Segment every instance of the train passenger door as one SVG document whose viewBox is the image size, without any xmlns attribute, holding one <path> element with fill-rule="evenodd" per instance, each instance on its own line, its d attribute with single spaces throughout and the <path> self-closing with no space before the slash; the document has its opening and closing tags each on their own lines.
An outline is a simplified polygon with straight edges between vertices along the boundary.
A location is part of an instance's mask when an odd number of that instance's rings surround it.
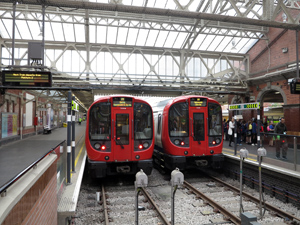
<svg viewBox="0 0 300 225">
<path fill-rule="evenodd" d="M 206 150 L 208 146 L 207 129 L 207 114 L 206 112 L 207 108 L 205 107 L 198 107 L 192 108 L 191 106 L 190 111 L 190 130 L 191 132 L 190 145 L 192 149 L 192 154 L 196 156 L 201 156 L 199 155 L 207 154 Z"/>
<path fill-rule="evenodd" d="M 112 136 L 112 149 L 114 156 L 114 160 L 121 161 L 131 160 L 132 150 L 133 152 L 132 131 L 132 118 L 133 118 L 132 114 L 132 110 L 130 110 L 125 108 L 123 109 L 114 110 L 113 114 L 112 129 L 113 129 Z"/>
</svg>

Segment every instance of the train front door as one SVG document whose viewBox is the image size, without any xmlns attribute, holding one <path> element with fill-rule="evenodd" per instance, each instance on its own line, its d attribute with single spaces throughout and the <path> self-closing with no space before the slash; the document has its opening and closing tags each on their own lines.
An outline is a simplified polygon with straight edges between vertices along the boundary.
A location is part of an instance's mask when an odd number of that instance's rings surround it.
<svg viewBox="0 0 300 225">
<path fill-rule="evenodd" d="M 114 110 L 113 115 L 113 134 L 112 149 L 114 149 L 114 159 L 118 161 L 124 161 L 131 160 L 132 150 L 133 150 L 132 146 L 133 144 L 131 135 L 132 135 L 130 131 L 134 128 L 132 128 L 132 124 L 131 122 L 133 117 L 132 114 L 132 110 L 131 110 L 124 108 L 122 109 Z"/>
<path fill-rule="evenodd" d="M 206 117 L 207 119 L 206 107 L 190 107 L 189 118 L 190 116 L 190 129 L 191 133 L 190 144 L 192 150 L 192 154 L 198 156 L 200 151 L 205 154 L 208 154 L 205 152 L 202 151 L 206 149 L 207 149 L 208 143 L 206 131 L 207 126 L 207 122 Z"/>
</svg>

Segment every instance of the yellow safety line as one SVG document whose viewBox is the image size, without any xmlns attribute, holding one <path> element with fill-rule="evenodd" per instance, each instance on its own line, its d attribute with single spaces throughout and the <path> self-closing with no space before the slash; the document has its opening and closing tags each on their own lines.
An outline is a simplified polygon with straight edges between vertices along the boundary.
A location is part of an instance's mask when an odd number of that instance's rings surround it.
<svg viewBox="0 0 300 225">
<path fill-rule="evenodd" d="M 76 166 L 78 161 L 83 149 L 84 145 L 85 142 L 83 142 L 82 146 L 75 160 L 75 168 Z M 72 174 L 71 172 L 71 178 L 72 176 L 73 172 Z"/>
<path fill-rule="evenodd" d="M 227 153 L 225 154 L 234 155 L 233 153 L 235 153 L 233 152 L 235 151 L 227 148 L 223 148 L 223 151 L 229 151 L 230 153 L 225 152 Z M 248 158 L 246 159 L 256 162 L 258 161 L 256 159 Z M 252 156 L 256 158 L 257 156 L 258 155 L 252 154 L 249 153 L 248 156 Z"/>
</svg>

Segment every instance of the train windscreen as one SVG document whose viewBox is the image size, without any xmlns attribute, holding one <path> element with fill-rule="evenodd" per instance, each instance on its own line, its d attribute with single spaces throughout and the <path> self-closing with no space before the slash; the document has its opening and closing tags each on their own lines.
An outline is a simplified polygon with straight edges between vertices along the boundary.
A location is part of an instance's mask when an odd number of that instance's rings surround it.
<svg viewBox="0 0 300 225">
<path fill-rule="evenodd" d="M 149 105 L 142 103 L 134 103 L 134 130 L 135 140 L 148 139 L 152 139 L 153 132 L 152 121 L 153 121 L 152 116 L 152 111 Z"/>
<path fill-rule="evenodd" d="M 220 105 L 215 103 L 209 103 L 208 106 L 208 115 L 209 133 L 208 131 L 209 136 L 217 136 L 222 135 L 222 110 Z"/>
<path fill-rule="evenodd" d="M 189 133 L 189 123 L 188 125 L 189 117 L 188 105 L 185 101 L 184 103 L 177 103 L 171 106 L 169 112 L 169 135 L 172 137 L 188 137 Z"/>
<path fill-rule="evenodd" d="M 108 140 L 110 139 L 111 127 L 111 104 L 109 103 L 104 102 L 102 103 L 98 103 L 92 106 L 90 110 L 89 119 L 89 130 L 90 140 Z"/>
</svg>

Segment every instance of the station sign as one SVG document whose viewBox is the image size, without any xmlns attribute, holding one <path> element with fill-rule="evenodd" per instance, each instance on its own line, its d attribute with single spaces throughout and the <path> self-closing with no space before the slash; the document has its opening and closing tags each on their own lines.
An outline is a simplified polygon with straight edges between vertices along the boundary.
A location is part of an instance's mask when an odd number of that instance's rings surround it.
<svg viewBox="0 0 300 225">
<path fill-rule="evenodd" d="M 251 103 L 239 104 L 229 105 L 229 110 L 247 110 L 260 109 L 260 102 L 254 102 L 256 103 Z"/>
<path fill-rule="evenodd" d="M 300 82 L 295 80 L 293 80 L 290 84 L 290 90 L 291 94 L 300 94 Z"/>
<path fill-rule="evenodd" d="M 11 86 L 9 87 L 18 86 L 24 86 L 29 87 L 27 86 L 34 87 L 51 87 L 52 85 L 52 76 L 51 72 L 39 71 L 2 71 L 2 85 L 5 86 Z"/>
<path fill-rule="evenodd" d="M 79 104 L 73 100 L 72 101 L 72 110 L 75 111 L 79 111 Z"/>
</svg>

